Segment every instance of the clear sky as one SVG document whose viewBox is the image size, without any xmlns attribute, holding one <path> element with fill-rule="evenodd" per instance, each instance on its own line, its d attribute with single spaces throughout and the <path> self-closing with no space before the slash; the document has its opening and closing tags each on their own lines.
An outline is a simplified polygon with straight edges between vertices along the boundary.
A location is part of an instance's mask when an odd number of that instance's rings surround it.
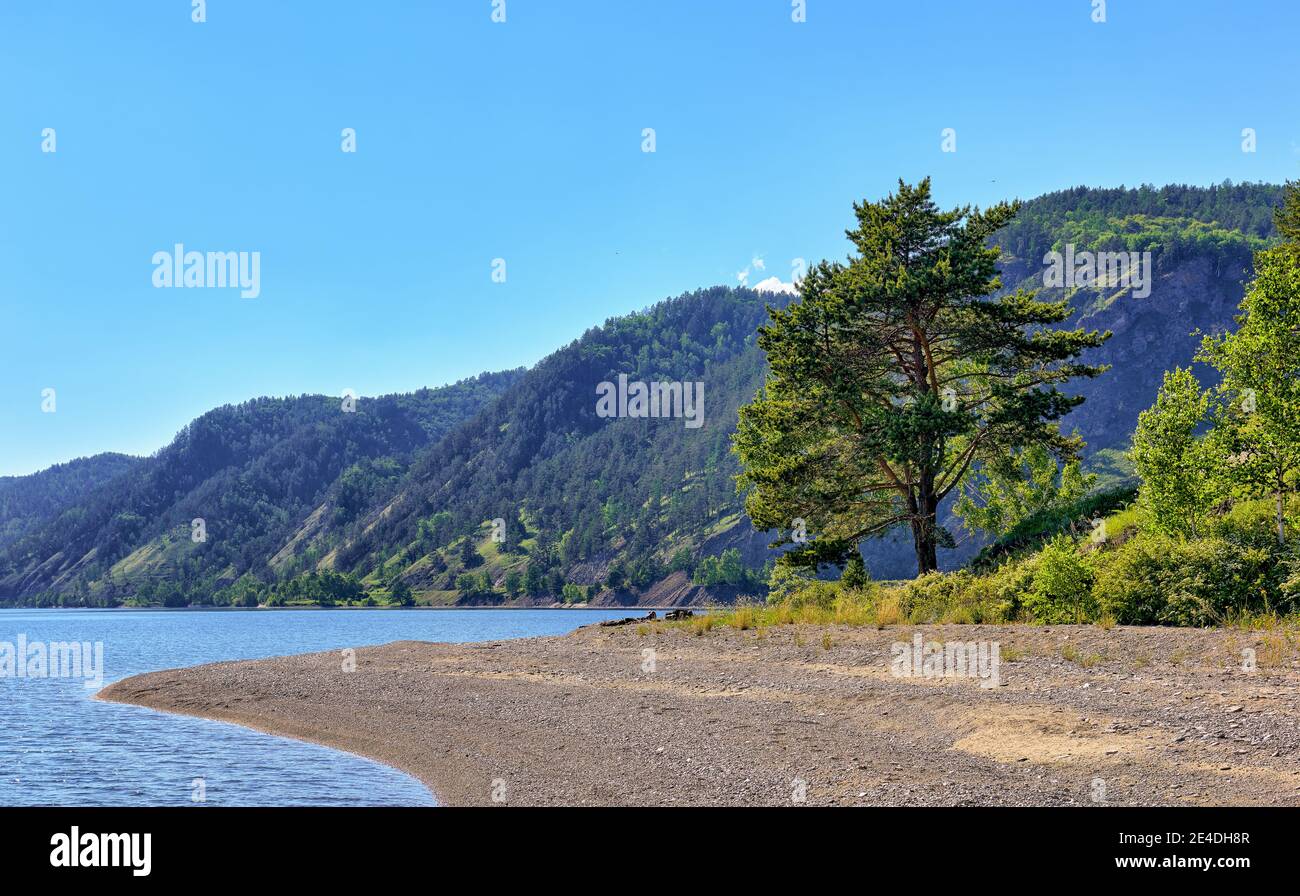
<svg viewBox="0 0 1300 896">
<path fill-rule="evenodd" d="M 806 0 L 806 22 L 793 22 L 791 0 L 506 0 L 506 23 L 492 22 L 493 0 L 208 0 L 204 24 L 191 22 L 190 0 L 44 2 L 4 0 L 0 15 L 0 474 L 24 473 L 99 450 L 152 453 L 203 410 L 261 395 L 398 392 L 534 362 L 599 322 L 697 287 L 790 276 L 792 258 L 843 257 L 853 199 L 882 197 L 898 179 L 932 175 L 942 204 L 981 204 L 1068 187 L 1287 179 L 1300 176 L 1300 5 L 1291 0 L 1109 0 L 1104 23 L 1094 23 L 1092 0 Z M 154 289 L 152 256 L 179 243 L 194 251 L 260 251 L 261 295 L 248 300 L 232 289 Z M 1242 128 L 1256 129 L 1258 152 L 1242 153 Z M 356 129 L 356 153 L 341 152 L 343 128 Z M 55 389 L 55 413 L 42 413 L 42 389 Z M 943 129 L 955 129 L 957 152 L 942 152 Z M 506 259 L 506 282 L 492 282 L 494 258 Z M 643 128 L 655 129 L 655 153 L 643 152 Z M 43 152 L 43 129 L 54 128 L 56 152 Z"/>
</svg>

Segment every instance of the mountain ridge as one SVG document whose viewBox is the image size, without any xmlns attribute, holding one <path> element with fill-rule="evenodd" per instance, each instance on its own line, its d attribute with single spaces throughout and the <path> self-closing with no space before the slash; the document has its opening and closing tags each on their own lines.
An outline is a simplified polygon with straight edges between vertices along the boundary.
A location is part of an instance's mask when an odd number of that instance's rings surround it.
<svg viewBox="0 0 1300 896">
<path fill-rule="evenodd" d="M 140 596 L 159 600 L 149 588 L 169 578 L 183 583 L 165 599 L 204 601 L 242 581 L 243 595 L 264 603 L 320 588 L 325 573 L 347 576 L 361 592 L 386 598 L 413 591 L 422 602 L 676 604 L 762 593 L 760 566 L 772 556 L 765 533 L 753 532 L 730 480 L 738 468 L 728 446 L 737 410 L 762 384 L 766 366 L 754 338 L 768 304 L 781 305 L 792 296 L 712 286 L 594 326 L 526 371 L 482 375 L 473 396 L 431 430 L 401 409 L 402 395 L 362 400 L 367 435 L 350 442 L 331 399 L 320 397 L 298 427 L 269 418 L 225 444 L 201 415 L 176 438 L 197 457 L 228 450 L 230 463 L 174 472 L 155 502 L 98 498 L 43 522 L 0 550 L 0 600 L 111 603 Z M 1040 287 L 1044 254 L 1070 243 L 1085 251 L 1152 251 L 1152 292 L 1141 300 L 1116 284 L 1043 290 L 1068 299 L 1078 312 L 1069 324 L 1113 330 L 1115 337 L 1084 360 L 1113 365 L 1108 375 L 1072 387 L 1088 399 L 1064 421 L 1087 438 L 1090 452 L 1125 448 L 1139 412 L 1150 404 L 1164 370 L 1191 362 L 1198 328 L 1211 332 L 1231 326 L 1253 251 L 1272 237 L 1272 212 L 1282 188 L 1260 183 L 1209 187 L 1072 188 L 1030 200 L 997 241 L 1004 248 L 1003 288 Z M 691 431 L 681 419 L 601 418 L 597 413 L 598 386 L 624 375 L 632 382 L 704 382 L 704 427 Z M 910 557 L 902 541 L 891 538 L 864 544 L 869 569 L 878 579 L 909 576 Z M 186 547 L 188 515 L 205 519 L 219 547 Z M 979 541 L 963 537 L 941 560 L 948 569 L 977 552 Z M 261 515 L 268 523 L 234 530 L 223 521 Z M 338 450 L 303 466 L 287 460 L 317 454 L 322 443 Z M 100 515 L 90 531 L 67 515 Z M 284 399 L 253 399 L 245 407 Z M 280 588 L 295 577 L 306 585 Z"/>
</svg>

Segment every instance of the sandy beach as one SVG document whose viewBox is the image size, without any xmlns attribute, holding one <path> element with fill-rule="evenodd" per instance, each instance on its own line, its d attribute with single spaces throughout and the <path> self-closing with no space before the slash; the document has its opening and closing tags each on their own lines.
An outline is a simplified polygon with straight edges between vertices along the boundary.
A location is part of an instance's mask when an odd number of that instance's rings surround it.
<svg viewBox="0 0 1300 896">
<path fill-rule="evenodd" d="M 444 805 L 1300 805 L 1300 672 L 1295 643 L 1284 634 L 1223 630 L 1023 626 L 775 627 L 760 631 L 718 628 L 700 634 L 686 626 L 651 623 L 612 627 L 588 626 L 567 636 L 457 645 L 404 641 L 371 648 L 207 665 L 135 676 L 106 687 L 100 698 L 218 720 L 340 748 L 393 765 L 421 779 Z M 997 643 L 999 686 L 971 677 L 897 676 L 897 659 L 919 633 L 925 641 Z"/>
</svg>

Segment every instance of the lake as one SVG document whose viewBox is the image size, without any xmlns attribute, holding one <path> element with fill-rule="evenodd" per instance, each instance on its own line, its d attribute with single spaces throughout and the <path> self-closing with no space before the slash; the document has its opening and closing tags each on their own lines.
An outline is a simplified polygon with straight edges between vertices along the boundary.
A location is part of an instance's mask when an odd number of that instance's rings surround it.
<svg viewBox="0 0 1300 896">
<path fill-rule="evenodd" d="M 403 639 L 448 642 L 465 642 L 560 634 L 599 620 L 636 615 L 636 610 L 332 610 L 0 610 L 0 669 L 22 651 L 37 676 L 45 665 L 48 677 L 20 677 L 10 668 L 0 678 L 0 805 L 111 806 L 235 805 L 239 806 L 434 805 L 433 797 L 418 781 L 394 769 L 344 752 L 251 731 L 237 726 L 93 700 L 99 686 L 142 672 L 212 662 L 375 645 Z M 60 663 L 37 661 L 72 642 L 89 645 L 81 677 L 56 677 Z M 96 649 L 102 645 L 102 683 L 87 682 Z M 64 652 L 63 673 L 72 668 Z"/>
</svg>

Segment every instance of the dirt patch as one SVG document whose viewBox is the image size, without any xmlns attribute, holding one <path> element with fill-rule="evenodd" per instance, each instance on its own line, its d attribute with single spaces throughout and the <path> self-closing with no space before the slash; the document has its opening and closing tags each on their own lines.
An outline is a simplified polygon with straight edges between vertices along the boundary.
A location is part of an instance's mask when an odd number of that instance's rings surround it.
<svg viewBox="0 0 1300 896">
<path fill-rule="evenodd" d="M 1135 736 L 1114 731 L 1114 721 L 1091 720 L 1087 722 L 1074 721 L 1062 711 L 1017 708 L 1009 712 L 968 714 L 967 721 L 974 730 L 953 743 L 954 749 L 1006 763 L 1032 762 L 1036 764 L 1111 761 L 1119 763 L 1131 762 L 1150 748 L 1150 744 Z"/>
</svg>

